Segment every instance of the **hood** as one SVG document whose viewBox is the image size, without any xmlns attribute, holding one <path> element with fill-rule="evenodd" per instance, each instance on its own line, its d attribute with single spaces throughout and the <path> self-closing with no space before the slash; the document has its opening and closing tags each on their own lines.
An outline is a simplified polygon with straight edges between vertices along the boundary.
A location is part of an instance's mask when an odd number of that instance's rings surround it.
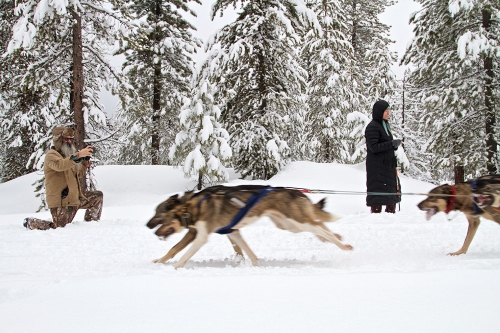
<svg viewBox="0 0 500 333">
<path fill-rule="evenodd" d="M 382 121 L 384 111 L 389 108 L 389 104 L 387 101 L 383 100 L 378 100 L 373 106 L 372 114 L 372 118 L 377 121 L 380 122 Z"/>
</svg>

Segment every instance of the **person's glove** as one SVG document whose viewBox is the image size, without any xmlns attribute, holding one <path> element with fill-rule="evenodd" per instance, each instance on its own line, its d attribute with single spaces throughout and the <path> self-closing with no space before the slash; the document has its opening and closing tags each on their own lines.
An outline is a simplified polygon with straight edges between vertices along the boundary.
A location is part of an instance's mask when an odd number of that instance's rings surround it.
<svg viewBox="0 0 500 333">
<path fill-rule="evenodd" d="M 396 149 L 397 149 L 401 143 L 401 140 L 399 139 L 394 139 L 393 141 L 392 139 L 392 144 L 395 150 Z"/>
</svg>

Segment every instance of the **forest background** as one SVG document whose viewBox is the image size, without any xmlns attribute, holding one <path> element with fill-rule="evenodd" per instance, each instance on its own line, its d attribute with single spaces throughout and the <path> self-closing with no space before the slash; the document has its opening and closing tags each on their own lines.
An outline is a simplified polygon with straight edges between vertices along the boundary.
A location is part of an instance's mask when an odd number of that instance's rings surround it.
<svg viewBox="0 0 500 333">
<path fill-rule="evenodd" d="M 390 101 L 393 112 L 391 124 L 395 137 L 403 139 L 403 149 L 397 150 L 401 173 L 417 179 L 431 182 L 458 181 L 488 173 L 498 173 L 498 101 L 500 5 L 498 1 L 474 0 L 429 1 L 341 0 L 215 0 L 211 1 L 163 0 L 128 1 L 124 0 L 0 0 L 0 178 L 7 181 L 42 168 L 44 155 L 50 145 L 52 127 L 59 125 L 74 126 L 77 147 L 93 144 L 96 152 L 93 164 L 148 164 L 181 165 L 186 176 L 197 176 L 199 188 L 228 180 L 228 168 L 233 168 L 245 179 L 268 179 L 292 161 L 303 160 L 325 163 L 357 164 L 365 159 L 364 129 L 371 118 L 371 107 L 378 98 Z M 404 51 L 396 54 L 390 28 L 383 20 L 392 7 L 394 20 L 411 22 L 414 37 L 406 42 Z M 119 98 L 119 108 L 107 111 L 102 96 L 106 90 Z M 404 8 L 415 7 L 409 18 L 396 8 L 405 2 Z M 43 176 L 35 186 L 43 202 Z M 201 22 L 213 19 L 220 26 L 218 30 Z M 86 177 L 86 186 L 93 187 L 91 171 Z M 395 74 L 401 64 L 406 71 Z"/>
</svg>

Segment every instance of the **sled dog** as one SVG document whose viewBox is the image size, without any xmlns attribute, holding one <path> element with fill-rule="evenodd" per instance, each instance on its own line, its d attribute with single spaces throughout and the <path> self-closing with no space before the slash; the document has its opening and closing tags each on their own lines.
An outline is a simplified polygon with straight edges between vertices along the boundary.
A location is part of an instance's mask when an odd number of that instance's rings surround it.
<svg viewBox="0 0 500 333">
<path fill-rule="evenodd" d="M 443 212 L 448 213 L 453 210 L 456 210 L 464 213 L 468 221 L 468 230 L 463 245 L 459 250 L 447 254 L 452 256 L 464 254 L 467 252 L 470 245 L 480 224 L 480 217 L 499 223 L 500 223 L 500 210 L 496 211 L 495 205 L 499 205 L 500 199 L 498 198 L 497 187 L 491 187 L 487 178 L 481 177 L 474 181 L 468 181 L 464 183 L 459 183 L 453 186 L 447 184 L 436 187 L 429 192 L 429 197 L 418 204 L 418 208 L 426 212 L 426 219 L 428 220 L 434 215 L 439 212 Z"/>
<path fill-rule="evenodd" d="M 231 186 L 231 187 L 220 185 L 219 185 L 206 188 L 196 193 L 192 191 L 186 193 L 182 198 L 185 201 L 190 199 L 215 193 L 220 193 L 229 194 L 232 192 L 240 190 L 251 190 L 260 189 L 264 186 L 257 185 L 253 185 Z M 165 215 L 179 203 L 179 195 L 173 195 L 157 206 L 155 216 L 146 225 L 151 229 L 152 229 L 163 223 Z M 189 228 L 187 233 L 168 253 L 169 258 L 167 260 L 174 257 L 177 253 L 181 251 L 194 240 L 197 233 L 196 228 Z M 243 253 L 240 247 L 237 245 L 228 237 L 237 256 L 243 257 Z M 165 240 L 168 236 L 160 238 Z"/>
<path fill-rule="evenodd" d="M 208 240 L 208 236 L 215 232 L 227 234 L 229 238 L 247 254 L 254 266 L 258 266 L 258 259 L 241 236 L 239 229 L 254 222 L 263 217 L 268 217 L 278 228 L 296 233 L 306 231 L 312 232 L 322 240 L 334 243 L 343 250 L 352 250 L 352 245 L 342 243 L 340 236 L 331 232 L 322 222 L 336 222 L 337 217 L 323 210 L 325 198 L 314 205 L 308 197 L 298 190 L 285 188 L 277 188 L 266 186 L 252 186 L 248 188 L 243 186 L 236 190 L 227 191 L 223 188 L 202 194 L 189 192 L 180 197 L 176 195 L 172 196 L 157 207 L 155 216 L 146 224 L 151 228 L 160 225 L 155 234 L 162 238 L 166 238 L 174 233 L 179 232 L 187 228 L 188 232 L 181 241 L 177 244 L 164 256 L 154 261 L 159 263 L 163 263 L 170 259 L 192 242 L 191 246 L 173 267 L 178 268 L 183 267 L 187 262 Z M 237 216 L 242 217 L 238 222 Z"/>
</svg>

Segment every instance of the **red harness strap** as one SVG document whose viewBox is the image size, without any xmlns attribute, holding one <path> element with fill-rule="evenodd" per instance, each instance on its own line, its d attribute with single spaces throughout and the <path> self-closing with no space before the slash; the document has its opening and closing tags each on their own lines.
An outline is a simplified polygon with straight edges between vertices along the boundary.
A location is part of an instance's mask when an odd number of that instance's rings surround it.
<svg viewBox="0 0 500 333">
<path fill-rule="evenodd" d="M 452 184 L 450 187 L 451 192 L 451 196 L 449 200 L 447 208 L 445 212 L 447 214 L 453 209 L 455 202 L 456 196 L 455 198 L 456 192 L 456 190 L 454 186 Z"/>
</svg>

